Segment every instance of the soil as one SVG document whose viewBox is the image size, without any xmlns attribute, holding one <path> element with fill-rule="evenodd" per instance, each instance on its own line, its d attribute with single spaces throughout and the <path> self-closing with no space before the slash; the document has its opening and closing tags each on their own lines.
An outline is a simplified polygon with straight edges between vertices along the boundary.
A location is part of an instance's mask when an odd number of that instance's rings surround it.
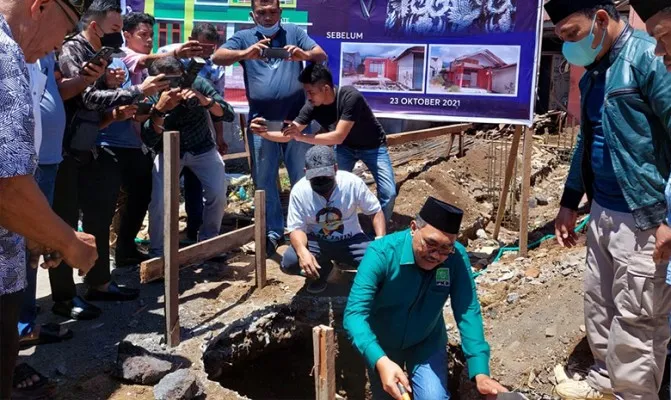
<svg viewBox="0 0 671 400">
<path fill-rule="evenodd" d="M 279 270 L 279 254 L 268 260 L 268 286 L 259 291 L 254 285 L 254 255 L 241 252 L 231 253 L 226 264 L 209 263 L 185 268 L 180 275 L 180 316 L 182 345 L 168 350 L 164 343 L 163 284 L 144 284 L 140 299 L 131 303 L 103 305 L 103 316 L 95 321 L 67 323 L 77 336 L 69 342 L 22 351 L 22 359 L 59 383 L 59 399 L 153 399 L 152 389 L 119 381 L 110 376 L 116 357 L 116 346 L 120 340 L 128 340 L 152 351 L 170 355 L 181 365 L 193 369 L 205 385 L 208 398 L 228 400 L 241 398 L 262 399 L 314 398 L 311 371 L 313 361 L 311 336 L 303 336 L 284 347 L 240 361 L 229 374 L 216 380 L 209 379 L 203 360 L 203 351 L 221 338 L 221 334 L 240 320 L 268 307 L 287 305 L 307 313 L 333 309 L 335 304 L 344 304 L 352 278 L 351 274 L 337 271 L 331 278 L 328 290 L 317 298 L 306 293 L 303 278 L 284 275 Z M 530 398 L 552 398 L 552 367 L 568 362 L 572 372 L 584 373 L 590 362 L 581 327 L 583 323 L 581 271 L 584 267 L 584 243 L 571 250 L 562 249 L 551 239 L 530 251 L 527 259 L 518 259 L 516 253 L 507 253 L 494 263 L 498 247 L 515 245 L 518 233 L 503 229 L 498 241 L 492 239 L 494 206 L 487 196 L 488 178 L 487 168 L 488 142 L 476 139 L 464 158 L 452 158 L 440 162 L 414 161 L 396 169 L 400 188 L 393 219 L 393 229 L 405 228 L 429 195 L 445 199 L 464 209 L 466 216 L 463 226 L 471 229 L 463 239 L 467 244 L 476 270 L 480 271 L 477 279 L 487 337 L 492 349 L 492 374 L 506 386 L 526 392 Z M 555 152 L 542 148 L 534 152 L 532 197 L 542 196 L 549 205 L 536 205 L 530 210 L 531 240 L 549 233 L 568 168 L 566 161 Z M 360 358 L 347 342 L 331 312 L 330 317 L 336 326 L 340 356 L 337 362 L 339 395 L 350 399 L 366 399 L 365 368 Z M 464 376 L 463 359 L 458 347 L 459 335 L 448 303 L 445 309 L 446 322 L 451 342 L 453 399 L 476 399 L 473 388 Z M 40 271 L 38 295 L 42 311 L 38 322 L 53 322 L 47 275 Z M 137 268 L 113 271 L 117 280 L 131 286 L 138 286 L 139 276 Z M 228 206 L 240 215 L 248 215 L 251 208 L 234 203 Z M 539 274 L 524 275 L 535 269 Z"/>
</svg>

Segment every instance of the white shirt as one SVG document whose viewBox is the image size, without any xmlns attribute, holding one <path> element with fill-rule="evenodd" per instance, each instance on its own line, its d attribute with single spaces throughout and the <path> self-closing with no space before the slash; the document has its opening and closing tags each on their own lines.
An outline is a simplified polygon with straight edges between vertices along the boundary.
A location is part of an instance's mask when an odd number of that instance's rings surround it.
<svg viewBox="0 0 671 400">
<path fill-rule="evenodd" d="M 300 230 L 308 234 L 313 234 L 321 239 L 329 241 L 347 240 L 358 234 L 363 232 L 359 223 L 357 211 L 359 208 L 366 215 L 372 215 L 382 210 L 379 201 L 366 185 L 363 180 L 350 172 L 338 171 L 336 175 L 336 186 L 328 201 L 323 197 L 312 190 L 310 183 L 306 178 L 302 178 L 291 190 L 287 224 L 289 231 Z"/>
<path fill-rule="evenodd" d="M 35 124 L 35 145 L 36 151 L 39 155 L 39 152 L 42 140 L 42 132 L 41 109 L 40 103 L 45 90 L 47 80 L 47 76 L 43 74 L 38 64 L 37 63 L 27 64 L 27 65 L 30 76 L 31 94 Z"/>
</svg>

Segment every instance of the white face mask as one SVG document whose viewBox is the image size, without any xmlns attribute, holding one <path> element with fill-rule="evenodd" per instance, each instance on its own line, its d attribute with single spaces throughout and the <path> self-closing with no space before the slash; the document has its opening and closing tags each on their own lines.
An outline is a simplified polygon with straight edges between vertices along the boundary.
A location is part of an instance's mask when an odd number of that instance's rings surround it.
<svg viewBox="0 0 671 400">
<path fill-rule="evenodd" d="M 257 24 L 256 28 L 258 32 L 267 37 L 273 36 L 279 31 L 280 27 L 280 21 L 278 21 L 278 22 L 270 27 L 266 27 L 257 23 Z"/>
</svg>

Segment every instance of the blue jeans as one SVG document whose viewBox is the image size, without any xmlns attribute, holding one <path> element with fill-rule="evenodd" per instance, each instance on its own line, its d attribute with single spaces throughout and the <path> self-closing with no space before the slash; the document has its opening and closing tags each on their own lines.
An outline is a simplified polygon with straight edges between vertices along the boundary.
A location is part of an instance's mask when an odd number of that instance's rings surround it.
<svg viewBox="0 0 671 400">
<path fill-rule="evenodd" d="M 415 400 L 450 400 L 450 395 L 447 386 L 447 350 L 444 348 L 430 357 L 426 362 L 419 365 L 410 379 L 412 390 L 412 398 Z M 371 390 L 374 400 L 386 400 L 392 398 L 384 390 L 378 375 L 376 371 L 369 370 L 369 375 L 371 382 Z"/>
<path fill-rule="evenodd" d="M 18 329 L 20 337 L 30 334 L 34 328 L 37 315 L 36 304 L 36 291 L 37 269 L 31 268 L 26 257 L 27 282 L 27 286 L 23 294 L 23 298 L 22 305 L 19 316 Z M 40 189 L 47 199 L 50 205 L 52 205 L 56 179 L 58 168 L 58 164 L 53 164 L 47 165 L 39 164 L 35 174 L 35 179 Z"/>
<path fill-rule="evenodd" d="M 252 171 L 255 188 L 266 191 L 266 212 L 267 236 L 277 239 L 281 238 L 284 233 L 285 220 L 283 214 L 277 184 L 279 173 L 280 161 L 284 161 L 292 187 L 304 176 L 305 154 L 312 145 L 294 141 L 287 143 L 278 143 L 267 140 L 248 131 L 248 139 L 253 165 Z"/>
<path fill-rule="evenodd" d="M 356 162 L 360 160 L 364 163 L 374 177 L 377 188 L 377 193 L 386 221 L 390 220 L 392 216 L 395 200 L 397 195 L 395 178 L 387 146 L 381 146 L 375 149 L 363 150 L 353 149 L 343 145 L 338 145 L 335 150 L 339 169 L 351 172 L 354 168 Z"/>
</svg>

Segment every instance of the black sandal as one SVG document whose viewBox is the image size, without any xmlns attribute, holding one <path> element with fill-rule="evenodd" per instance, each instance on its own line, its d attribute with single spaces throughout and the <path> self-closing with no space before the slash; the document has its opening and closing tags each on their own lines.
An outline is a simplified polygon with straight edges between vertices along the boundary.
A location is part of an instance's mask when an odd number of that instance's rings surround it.
<svg viewBox="0 0 671 400">
<path fill-rule="evenodd" d="M 23 349 L 37 345 L 49 344 L 62 342 L 71 339 L 73 336 L 73 332 L 69 329 L 63 327 L 59 324 L 53 323 L 49 323 L 39 326 L 39 335 L 35 338 L 32 334 L 20 339 L 20 348 Z"/>
<path fill-rule="evenodd" d="M 29 365 L 24 363 L 23 363 L 16 366 L 14 371 L 12 400 L 39 400 L 51 398 L 55 393 L 56 385 Z M 33 376 L 37 376 L 39 380 L 31 385 L 23 388 L 17 387 L 28 380 L 32 380 Z"/>
</svg>

